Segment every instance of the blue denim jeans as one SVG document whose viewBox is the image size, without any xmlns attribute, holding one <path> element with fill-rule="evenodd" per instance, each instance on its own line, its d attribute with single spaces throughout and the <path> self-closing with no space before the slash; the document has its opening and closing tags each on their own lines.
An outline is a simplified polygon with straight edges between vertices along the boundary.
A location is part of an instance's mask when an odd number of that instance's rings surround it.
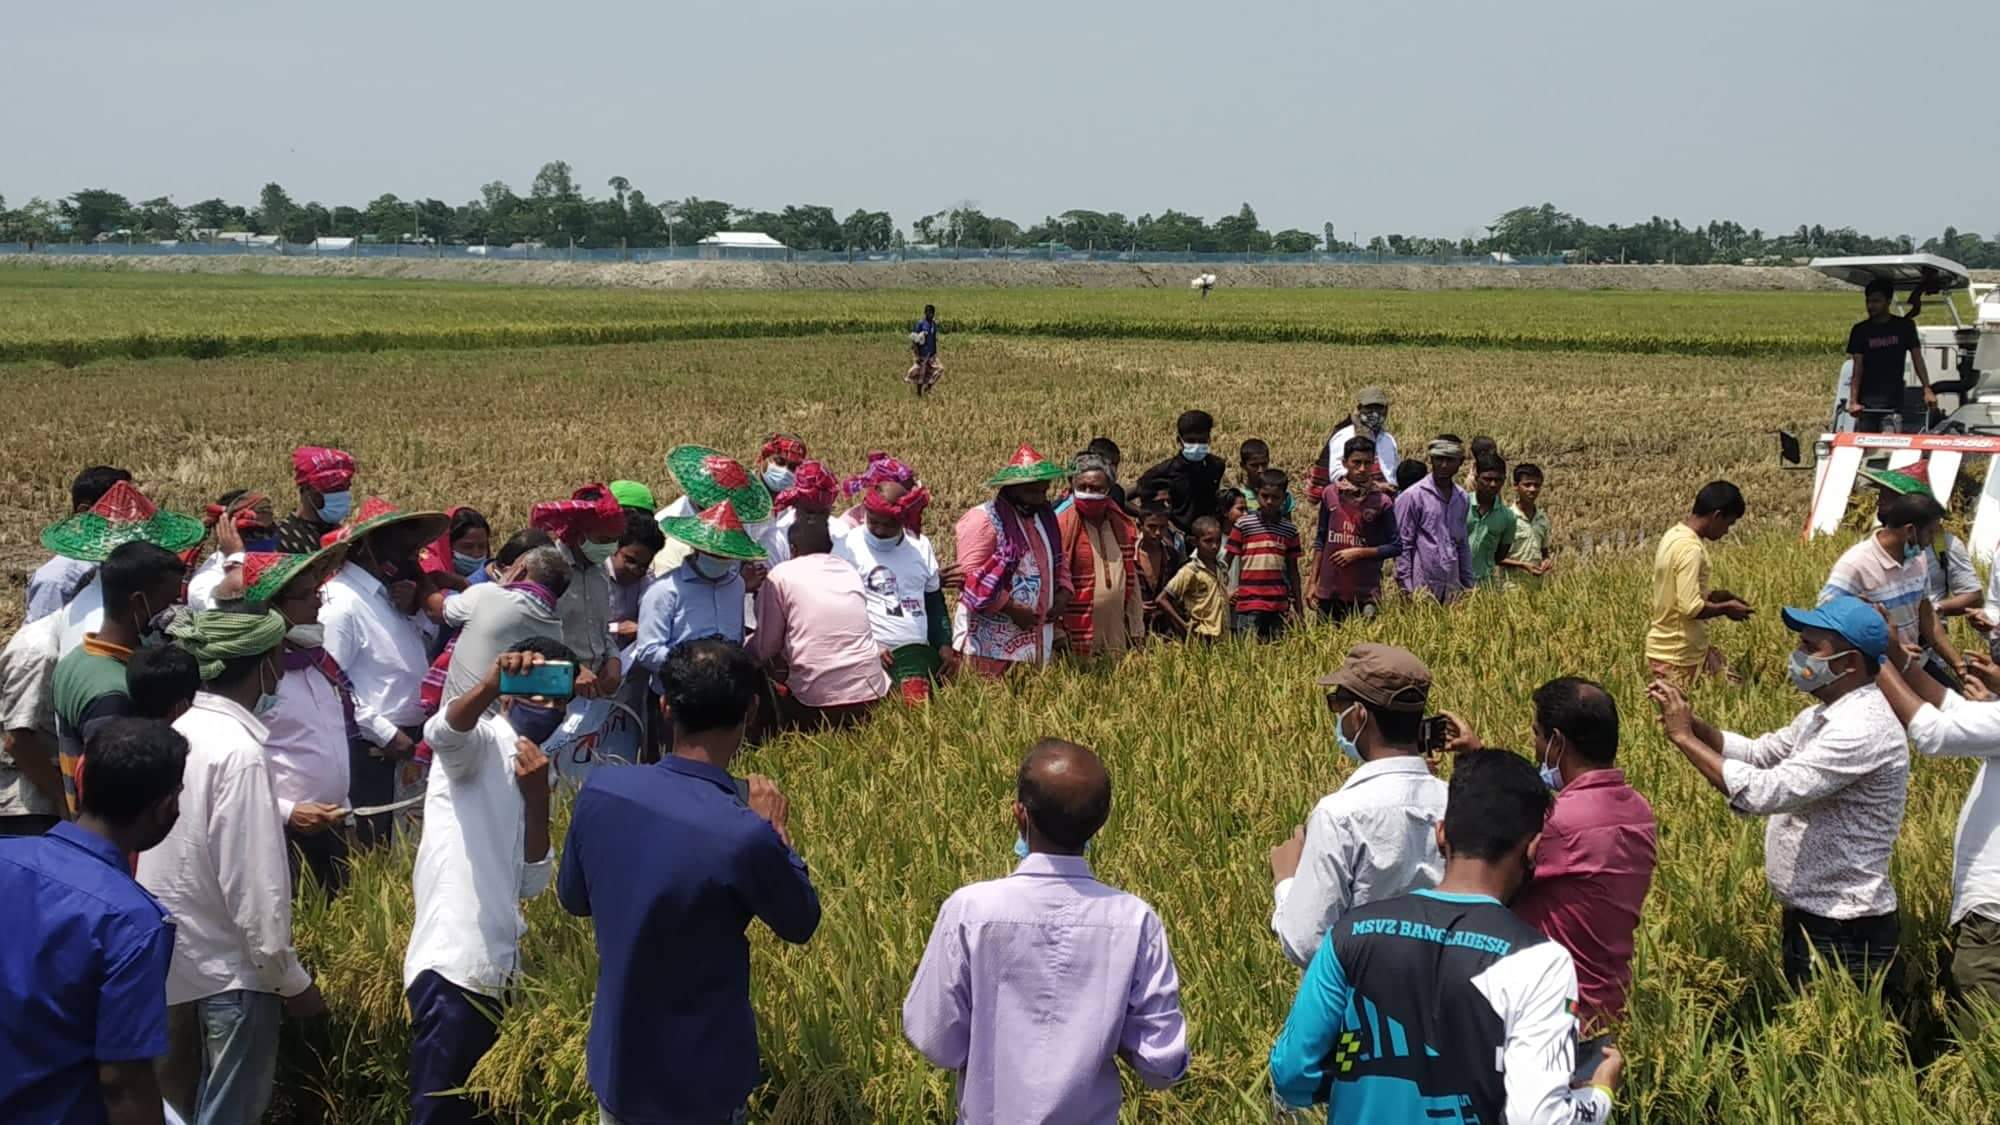
<svg viewBox="0 0 2000 1125">
<path fill-rule="evenodd" d="M 253 1125 L 261 1119 L 272 1097 L 282 1014 L 282 1000 L 276 994 L 233 990 L 194 1001 L 195 1020 L 200 1042 L 200 1074 L 193 1125 Z"/>
</svg>

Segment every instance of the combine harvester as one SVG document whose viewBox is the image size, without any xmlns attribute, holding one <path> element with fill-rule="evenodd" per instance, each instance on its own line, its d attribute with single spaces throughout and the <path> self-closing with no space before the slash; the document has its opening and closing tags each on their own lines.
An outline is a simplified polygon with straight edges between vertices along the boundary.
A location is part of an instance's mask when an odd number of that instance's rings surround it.
<svg viewBox="0 0 2000 1125">
<path fill-rule="evenodd" d="M 1990 563 L 2000 542 L 2000 286 L 1973 283 L 1964 266 L 1933 255 L 1918 254 L 1815 259 L 1809 266 L 1830 277 L 1862 287 L 1875 280 L 1889 280 L 1900 292 L 1918 288 L 1941 297 L 1951 324 L 1919 327 L 1918 332 L 1939 410 L 1927 411 L 1913 367 L 1906 360 L 1903 419 L 1908 433 L 1858 433 L 1847 405 L 1853 376 L 1851 359 L 1844 361 L 1836 383 L 1829 427 L 1812 445 L 1814 484 L 1804 537 L 1837 532 L 1847 509 L 1851 492 L 1863 468 L 1901 468 L 1928 459 L 1928 481 L 1935 496 L 1947 503 L 1966 455 L 1986 457 L 1988 467 L 1967 545 L 1975 560 Z M 1799 465 L 1803 456 L 1797 436 L 1781 432 L 1781 455 L 1788 464 Z M 1965 292 L 1973 311 L 1971 322 L 1964 319 L 1954 294 Z"/>
</svg>

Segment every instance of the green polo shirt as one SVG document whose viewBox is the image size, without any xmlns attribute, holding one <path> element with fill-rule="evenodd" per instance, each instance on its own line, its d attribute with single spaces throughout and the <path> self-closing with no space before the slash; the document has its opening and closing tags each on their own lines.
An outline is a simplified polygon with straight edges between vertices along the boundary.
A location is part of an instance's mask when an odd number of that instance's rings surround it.
<svg viewBox="0 0 2000 1125">
<path fill-rule="evenodd" d="M 1468 540 L 1475 583 L 1491 583 L 1498 558 L 1510 557 L 1517 526 L 1516 517 L 1509 507 L 1496 500 L 1492 507 L 1481 512 L 1476 497 L 1468 507 Z"/>
</svg>

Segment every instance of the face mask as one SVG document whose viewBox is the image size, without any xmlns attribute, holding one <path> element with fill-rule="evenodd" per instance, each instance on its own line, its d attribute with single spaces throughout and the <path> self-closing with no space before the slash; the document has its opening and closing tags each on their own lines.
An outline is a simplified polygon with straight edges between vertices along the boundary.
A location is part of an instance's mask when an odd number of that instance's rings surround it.
<svg viewBox="0 0 2000 1125">
<path fill-rule="evenodd" d="M 1073 497 L 1074 506 L 1082 516 L 1094 520 L 1102 517 L 1109 509 L 1109 496 L 1075 493 Z"/>
<path fill-rule="evenodd" d="M 1809 655 L 1795 649 L 1791 655 L 1788 670 L 1788 677 L 1793 686 L 1809 694 L 1827 686 L 1841 678 L 1830 670 L 1830 662 L 1855 650 L 1845 650 L 1825 657 Z"/>
<path fill-rule="evenodd" d="M 1342 711 L 1337 718 L 1336 729 L 1336 739 L 1340 750 L 1348 758 L 1358 764 L 1363 761 L 1358 746 L 1358 734 L 1352 739 L 1345 732 L 1346 716 L 1361 706 L 1357 703 Z"/>
<path fill-rule="evenodd" d="M 325 634 L 324 626 L 319 623 L 292 625 L 286 633 L 286 639 L 297 647 L 306 648 L 323 648 Z"/>
<path fill-rule="evenodd" d="M 1209 453 L 1210 448 L 1207 443 L 1190 443 L 1184 442 L 1182 448 L 1182 457 L 1191 462 L 1199 462 L 1205 460 Z"/>
<path fill-rule="evenodd" d="M 545 744 L 562 724 L 566 716 L 566 708 L 540 705 L 515 700 L 509 710 L 508 719 L 517 734 L 538 746 Z"/>
<path fill-rule="evenodd" d="M 740 565 L 737 561 L 697 554 L 692 560 L 692 565 L 701 576 L 711 581 L 722 581 L 736 573 Z"/>
<path fill-rule="evenodd" d="M 1923 553 L 1924 549 L 1922 544 L 1913 539 L 1905 543 L 1902 552 L 1902 559 L 1905 564 L 1913 561 Z"/>
<path fill-rule="evenodd" d="M 1029 848 L 1024 836 L 1017 833 L 1017 838 L 1014 848 L 1014 853 L 1018 859 L 1025 859 L 1030 853 Z"/>
<path fill-rule="evenodd" d="M 337 524 L 344 520 L 351 511 L 352 499 L 350 491 L 322 494 L 320 506 L 315 510 L 322 523 Z"/>
<path fill-rule="evenodd" d="M 1539 771 L 1542 780 L 1546 787 L 1552 791 L 1559 791 L 1563 786 L 1563 780 L 1559 767 L 1561 755 L 1559 751 L 1554 761 L 1546 762 L 1540 766 Z"/>
<path fill-rule="evenodd" d="M 1379 433 L 1386 421 L 1386 412 L 1379 409 L 1365 409 L 1357 412 L 1356 417 L 1357 424 L 1363 428 Z"/>
<path fill-rule="evenodd" d="M 899 534 L 891 538 L 885 538 L 877 536 L 871 531 L 863 531 L 869 546 L 878 551 L 886 551 L 894 549 L 903 542 L 903 536 Z"/>
<path fill-rule="evenodd" d="M 260 691 L 260 695 L 252 708 L 253 714 L 261 718 L 270 714 L 278 706 L 279 698 L 275 691 Z M 260 688 L 263 674 L 260 670 Z"/>
<path fill-rule="evenodd" d="M 153 648 L 160 647 L 168 643 L 166 631 L 177 615 L 177 607 L 169 606 L 155 613 L 151 612 L 150 602 L 141 594 L 142 605 L 149 615 L 137 626 L 142 647 Z"/>
<path fill-rule="evenodd" d="M 795 471 L 775 462 L 767 465 L 763 472 L 763 478 L 768 490 L 775 494 L 791 488 L 795 480 Z"/>
<path fill-rule="evenodd" d="M 465 555 L 457 552 L 452 552 L 453 566 L 456 573 L 462 577 L 471 577 L 487 564 L 488 560 L 483 557 Z"/>
<path fill-rule="evenodd" d="M 602 565 L 616 552 L 617 546 L 616 542 L 606 543 L 592 542 L 586 541 L 579 546 L 578 550 L 584 559 L 594 565 Z"/>
<path fill-rule="evenodd" d="M 275 535 L 261 535 L 255 538 L 247 538 L 243 540 L 243 546 L 246 553 L 270 553 L 278 550 L 278 541 Z"/>
</svg>

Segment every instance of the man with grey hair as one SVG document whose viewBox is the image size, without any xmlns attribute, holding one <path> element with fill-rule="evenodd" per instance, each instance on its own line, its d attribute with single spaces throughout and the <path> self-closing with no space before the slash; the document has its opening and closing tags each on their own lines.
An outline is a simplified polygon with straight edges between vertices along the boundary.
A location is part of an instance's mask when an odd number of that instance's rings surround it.
<svg viewBox="0 0 2000 1125">
<path fill-rule="evenodd" d="M 1086 451 L 1074 458 L 1070 475 L 1070 505 L 1058 515 L 1063 565 L 1069 568 L 1076 592 L 1061 617 L 1060 634 L 1073 656 L 1117 658 L 1140 643 L 1145 635 L 1144 605 L 1137 573 L 1136 522 L 1111 498 L 1111 468 L 1105 456 Z"/>
<path fill-rule="evenodd" d="M 524 552 L 502 582 L 478 584 L 446 600 L 444 610 L 445 625 L 460 629 L 451 651 L 442 696 L 443 704 L 479 686 L 500 656 L 533 636 L 560 642 L 564 633 L 556 605 L 568 585 L 573 571 L 568 559 L 555 546 L 542 546 Z"/>
</svg>

